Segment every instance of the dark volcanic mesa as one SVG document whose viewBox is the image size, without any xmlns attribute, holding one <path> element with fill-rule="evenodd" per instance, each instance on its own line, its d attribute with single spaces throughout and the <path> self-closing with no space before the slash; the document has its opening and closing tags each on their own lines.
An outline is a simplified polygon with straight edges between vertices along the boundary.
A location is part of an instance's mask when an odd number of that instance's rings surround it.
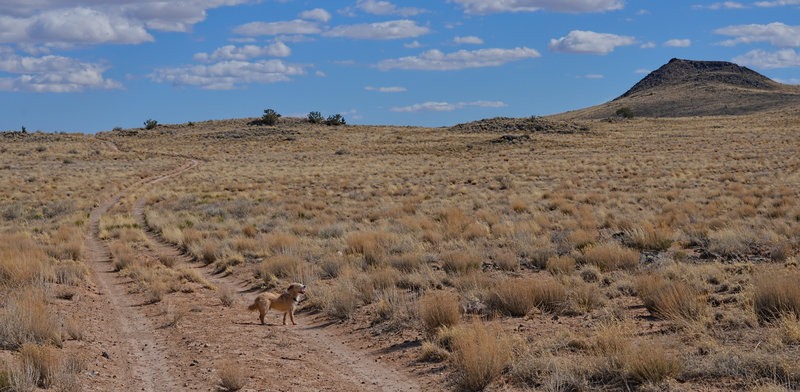
<svg viewBox="0 0 800 392">
<path fill-rule="evenodd" d="M 800 86 L 788 85 L 778 83 L 752 70 L 729 62 L 717 61 L 700 61 L 673 59 L 666 64 L 652 72 L 619 97 L 604 104 L 550 116 L 550 118 L 562 120 L 573 119 L 596 119 L 613 117 L 618 108 L 629 107 L 637 117 L 678 117 L 746 114 L 796 106 L 800 108 Z"/>
</svg>

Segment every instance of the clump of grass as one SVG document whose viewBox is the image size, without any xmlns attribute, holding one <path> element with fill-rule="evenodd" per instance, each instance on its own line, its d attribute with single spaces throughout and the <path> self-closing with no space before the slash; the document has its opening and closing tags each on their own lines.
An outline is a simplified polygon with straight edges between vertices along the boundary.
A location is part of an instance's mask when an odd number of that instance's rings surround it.
<svg viewBox="0 0 800 392">
<path fill-rule="evenodd" d="M 228 307 L 233 306 L 236 301 L 236 294 L 235 290 L 228 286 L 220 286 L 217 291 L 218 296 L 223 306 Z"/>
<path fill-rule="evenodd" d="M 494 260 L 495 265 L 498 269 L 506 271 L 515 271 L 519 270 L 520 266 L 520 262 L 515 253 L 507 250 L 496 253 Z"/>
<path fill-rule="evenodd" d="M 299 244 L 299 239 L 295 236 L 290 234 L 280 233 L 273 234 L 265 235 L 265 239 L 268 245 L 269 249 L 276 253 L 281 253 L 286 254 L 293 253 L 297 248 Z"/>
<path fill-rule="evenodd" d="M 256 268 L 256 273 L 257 277 L 265 280 L 265 283 L 269 283 L 272 279 L 272 277 L 285 278 L 291 275 L 299 268 L 302 263 L 302 260 L 296 256 L 284 254 L 281 255 L 271 256 L 262 261 Z"/>
<path fill-rule="evenodd" d="M 512 341 L 510 337 L 504 334 L 498 326 L 476 320 L 471 325 L 459 328 L 453 339 L 453 363 L 459 375 L 458 381 L 462 388 L 472 391 L 478 391 L 482 390 L 501 374 L 508 365 L 512 357 Z"/>
<path fill-rule="evenodd" d="M 30 287 L 18 292 L 11 296 L 0 311 L 0 346 L 9 349 L 15 349 L 27 342 L 32 342 L 40 344 L 53 344 L 60 347 L 62 343 L 61 331 L 59 324 L 47 307 L 47 301 L 44 293 L 40 288 Z"/>
<path fill-rule="evenodd" d="M 494 310 L 517 317 L 525 316 L 532 308 L 536 307 L 544 311 L 555 312 L 562 308 L 567 298 L 567 292 L 562 284 L 552 279 L 539 279 L 515 278 L 503 282 L 490 289 L 486 303 Z"/>
<path fill-rule="evenodd" d="M 442 267 L 448 274 L 465 274 L 469 272 L 477 270 L 481 267 L 482 261 L 480 257 L 474 253 L 463 251 L 452 251 L 446 253 L 441 256 L 442 263 Z"/>
<path fill-rule="evenodd" d="M 448 351 L 437 344 L 433 342 L 428 341 L 424 341 L 421 347 L 420 360 L 430 362 L 441 362 L 447 360 L 451 354 Z"/>
<path fill-rule="evenodd" d="M 637 281 L 637 294 L 648 310 L 654 316 L 666 319 L 677 320 L 699 321 L 707 315 L 708 308 L 705 301 L 695 289 L 679 281 L 665 281 L 647 276 Z"/>
<path fill-rule="evenodd" d="M 56 264 L 53 268 L 55 274 L 56 282 L 61 284 L 76 285 L 84 281 L 88 273 L 88 269 L 85 264 L 75 261 L 63 261 Z"/>
<path fill-rule="evenodd" d="M 29 367 L 35 370 L 37 377 L 39 386 L 45 388 L 50 388 L 55 382 L 59 373 L 61 372 L 62 360 L 59 349 L 49 346 L 40 346 L 30 343 L 24 343 L 19 351 L 23 366 Z"/>
<path fill-rule="evenodd" d="M 403 254 L 403 255 L 389 257 L 388 261 L 389 265 L 398 270 L 405 273 L 410 273 L 419 270 L 423 264 L 421 255 L 414 253 Z"/>
<path fill-rule="evenodd" d="M 616 244 L 610 243 L 603 243 L 584 250 L 584 254 L 586 263 L 594 265 L 604 271 L 611 271 L 620 269 L 633 270 L 638 266 L 639 258 L 639 253 L 634 250 L 622 247 Z"/>
<path fill-rule="evenodd" d="M 0 234 L 0 281 L 4 286 L 11 287 L 18 287 L 22 285 L 49 280 L 52 275 L 52 270 L 43 251 L 36 245 L 28 234 L 20 233 L 13 234 Z"/>
<path fill-rule="evenodd" d="M 567 237 L 567 242 L 572 246 L 578 249 L 582 249 L 595 243 L 597 239 L 597 232 L 593 230 L 578 229 L 570 233 Z"/>
<path fill-rule="evenodd" d="M 345 280 L 342 280 L 332 287 L 320 291 L 319 302 L 323 311 L 329 316 L 343 320 L 349 319 L 357 308 L 359 304 L 358 294 L 352 283 Z"/>
<path fill-rule="evenodd" d="M 227 391 L 237 391 L 242 389 L 248 382 L 248 376 L 242 365 L 236 363 L 232 361 L 225 361 L 217 368 L 217 374 L 220 380 L 220 387 Z"/>
<path fill-rule="evenodd" d="M 252 225 L 247 225 L 243 227 L 242 228 L 242 234 L 248 238 L 253 238 L 258 234 L 258 230 L 255 226 L 255 225 L 250 224 Z"/>
<path fill-rule="evenodd" d="M 756 277 L 754 286 L 753 299 L 753 308 L 760 321 L 770 321 L 777 319 L 786 314 L 792 314 L 800 318 L 800 284 L 800 273 L 796 272 L 776 271 L 772 271 Z"/>
<path fill-rule="evenodd" d="M 550 257 L 547 261 L 546 266 L 546 270 L 553 275 L 567 275 L 575 270 L 576 262 L 572 256 L 568 255 L 564 255 L 560 256 L 556 256 Z"/>
<path fill-rule="evenodd" d="M 118 272 L 131 267 L 136 263 L 136 251 L 127 244 L 121 241 L 116 241 L 111 244 L 110 249 L 113 257 L 114 269 Z"/>
<path fill-rule="evenodd" d="M 800 345 L 800 317 L 794 314 L 789 313 L 785 313 L 779 319 L 778 323 L 783 343 L 789 345 Z"/>
<path fill-rule="evenodd" d="M 442 327 L 451 327 L 457 324 L 460 320 L 461 315 L 459 303 L 458 295 L 454 293 L 442 291 L 433 291 L 426 294 L 419 299 L 418 306 L 418 312 L 424 326 L 425 330 L 431 333 Z"/>
<path fill-rule="evenodd" d="M 639 343 L 634 349 L 627 366 L 633 379 L 641 383 L 649 382 L 655 384 L 661 383 L 667 379 L 677 377 L 683 369 L 683 365 L 677 358 L 666 351 L 662 345 L 653 343 Z"/>
<path fill-rule="evenodd" d="M 582 282 L 583 281 L 578 280 L 571 289 L 570 293 L 570 297 L 575 306 L 581 311 L 587 313 L 591 312 L 603 304 L 603 297 L 601 291 L 596 285 Z"/>
<path fill-rule="evenodd" d="M 627 241 L 630 245 L 639 249 L 661 251 L 668 249 L 674 241 L 674 230 L 667 227 L 659 226 L 655 226 L 649 222 L 645 222 L 637 227 L 632 228 L 625 231 Z"/>
</svg>

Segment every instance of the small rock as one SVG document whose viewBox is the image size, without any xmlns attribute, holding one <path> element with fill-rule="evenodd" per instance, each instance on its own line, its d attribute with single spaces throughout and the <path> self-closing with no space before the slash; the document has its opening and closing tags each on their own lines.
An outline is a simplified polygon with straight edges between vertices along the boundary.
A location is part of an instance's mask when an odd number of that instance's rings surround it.
<svg viewBox="0 0 800 392">
<path fill-rule="evenodd" d="M 110 357 L 108 353 L 104 351 L 103 351 L 101 355 L 101 356 L 105 358 L 110 359 Z"/>
</svg>

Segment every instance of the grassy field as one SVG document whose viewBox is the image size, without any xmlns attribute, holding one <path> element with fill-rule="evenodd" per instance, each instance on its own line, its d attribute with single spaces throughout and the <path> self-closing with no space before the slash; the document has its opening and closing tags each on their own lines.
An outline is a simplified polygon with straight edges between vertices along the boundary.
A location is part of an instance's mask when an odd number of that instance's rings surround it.
<svg viewBox="0 0 800 392">
<path fill-rule="evenodd" d="M 0 240 L 3 324 L 0 388 L 27 374 L 23 369 L 36 358 L 81 348 L 63 343 L 79 335 L 57 302 L 64 291 L 88 290 L 81 249 L 88 210 L 118 190 L 191 157 L 203 160 L 199 167 L 155 186 L 145 201 L 146 226 L 218 273 L 260 288 L 276 289 L 296 280 L 310 287 L 302 311 L 319 312 L 339 322 L 367 344 L 405 348 L 388 353 L 401 368 L 415 369 L 415 377 L 441 382 L 452 390 L 749 390 L 776 391 L 800 388 L 800 271 L 797 264 L 800 245 L 800 116 L 796 111 L 748 116 L 586 122 L 588 132 L 541 132 L 516 140 L 494 132 L 462 133 L 443 128 L 311 125 L 296 119 L 282 119 L 274 127 L 251 125 L 250 119 L 201 122 L 88 136 L 32 134 L 3 139 L 0 167 L 3 176 Z M 156 303 L 176 293 L 210 286 L 167 257 L 157 257 L 130 212 L 135 192 L 102 219 L 100 237 L 108 242 L 119 272 L 139 281 L 141 290 Z M 74 367 L 62 359 L 53 371 L 39 371 L 34 383 L 42 387 L 81 382 L 81 376 L 67 376 Z M 32 325 L 10 323 L 47 307 L 57 310 Z"/>
</svg>

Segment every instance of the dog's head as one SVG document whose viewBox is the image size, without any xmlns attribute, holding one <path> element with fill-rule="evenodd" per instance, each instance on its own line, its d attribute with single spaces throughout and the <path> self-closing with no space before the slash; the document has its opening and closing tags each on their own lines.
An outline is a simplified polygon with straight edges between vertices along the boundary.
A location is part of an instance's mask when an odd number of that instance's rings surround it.
<svg viewBox="0 0 800 392">
<path fill-rule="evenodd" d="M 294 298 L 301 294 L 305 294 L 306 290 L 306 286 L 302 284 L 298 283 L 293 283 L 287 288 L 287 292 L 291 294 Z"/>
</svg>

